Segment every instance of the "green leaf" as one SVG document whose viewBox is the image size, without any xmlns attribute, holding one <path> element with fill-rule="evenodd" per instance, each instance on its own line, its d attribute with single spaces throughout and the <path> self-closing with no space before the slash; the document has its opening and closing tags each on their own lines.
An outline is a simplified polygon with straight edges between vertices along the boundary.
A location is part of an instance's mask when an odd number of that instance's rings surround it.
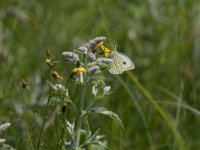
<svg viewBox="0 0 200 150">
<path fill-rule="evenodd" d="M 89 145 L 89 150 L 104 150 L 108 149 L 107 144 L 106 142 L 100 141 L 95 141 L 94 143 Z"/>
<path fill-rule="evenodd" d="M 91 136 L 91 132 L 88 120 L 87 118 L 84 118 L 83 122 L 84 124 L 84 126 L 86 130 L 86 140 L 88 140 Z"/>
<path fill-rule="evenodd" d="M 96 108 L 92 108 L 87 111 L 87 113 L 91 114 L 90 113 L 102 114 L 108 116 L 117 122 L 119 126 L 123 128 L 124 129 L 123 123 L 122 122 L 118 115 L 111 111 L 110 111 L 103 107 L 94 107 Z"/>
</svg>

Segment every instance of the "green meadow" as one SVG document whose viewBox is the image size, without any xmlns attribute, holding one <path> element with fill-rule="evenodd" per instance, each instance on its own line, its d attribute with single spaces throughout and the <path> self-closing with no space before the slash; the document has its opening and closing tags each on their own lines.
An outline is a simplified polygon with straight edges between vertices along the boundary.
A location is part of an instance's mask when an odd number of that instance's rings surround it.
<svg viewBox="0 0 200 150">
<path fill-rule="evenodd" d="M 103 36 L 107 38 L 103 45 L 112 51 L 116 45 L 117 51 L 123 53 L 134 62 L 136 68 L 118 75 L 112 74 L 106 69 L 94 79 L 104 79 L 105 83 L 111 87 L 111 93 L 95 100 L 91 86 L 86 87 L 84 96 L 86 105 L 95 101 L 95 106 L 103 107 L 117 114 L 123 123 L 123 129 L 114 118 L 99 114 L 91 115 L 87 117 L 92 134 L 99 128 L 98 134 L 105 136 L 103 142 L 107 147 L 95 146 L 91 146 L 75 149 L 98 150 L 185 150 L 199 149 L 200 145 L 200 23 L 200 2 L 196 0 L 121 0 L 29 0 L 0 0 L 0 125 L 4 123 L 12 123 L 6 131 L 0 132 L 0 139 L 5 139 L 5 142 L 0 144 L 1 149 L 36 150 L 73 149 L 66 146 L 65 128 L 63 120 L 72 122 L 75 115 L 67 104 L 67 114 L 62 116 L 60 112 L 64 102 L 54 99 L 47 104 L 50 87 L 49 81 L 57 82 L 51 75 L 51 70 L 46 62 L 48 50 L 52 60 L 62 60 L 62 52 L 75 50 L 82 45 L 92 39 Z M 65 62 L 61 64 L 55 63 L 56 68 L 62 75 L 65 81 L 70 79 L 70 74 L 76 65 Z M 76 99 L 71 101 L 80 106 L 79 100 L 83 95 L 81 88 L 77 88 L 78 84 L 71 85 L 74 81 L 70 81 L 70 86 L 66 85 L 69 91 L 69 95 L 75 95 Z M 80 143 L 84 141 L 82 136 Z"/>
</svg>

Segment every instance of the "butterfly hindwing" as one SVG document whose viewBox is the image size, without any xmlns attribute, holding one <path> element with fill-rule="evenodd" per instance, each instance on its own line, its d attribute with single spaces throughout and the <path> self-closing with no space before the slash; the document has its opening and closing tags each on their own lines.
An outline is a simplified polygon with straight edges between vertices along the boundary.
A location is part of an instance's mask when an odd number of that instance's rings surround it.
<svg viewBox="0 0 200 150">
<path fill-rule="evenodd" d="M 117 51 L 112 51 L 111 56 L 111 57 L 113 60 L 114 61 L 110 64 L 110 68 L 109 71 L 113 74 L 120 74 L 124 72 L 125 71 L 125 67 L 122 60 L 118 54 Z"/>
</svg>

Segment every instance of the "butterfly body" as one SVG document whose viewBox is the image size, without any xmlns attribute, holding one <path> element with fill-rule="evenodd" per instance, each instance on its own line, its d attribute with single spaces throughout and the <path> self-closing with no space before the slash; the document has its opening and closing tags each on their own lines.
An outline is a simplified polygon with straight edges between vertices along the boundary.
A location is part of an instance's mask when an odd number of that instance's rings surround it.
<svg viewBox="0 0 200 150">
<path fill-rule="evenodd" d="M 113 60 L 113 61 L 110 65 L 110 70 L 109 68 L 110 73 L 115 74 L 120 74 L 124 72 L 125 71 L 131 70 L 135 68 L 135 66 L 133 62 L 125 55 L 116 51 L 115 49 L 113 52 L 112 50 L 111 57 Z"/>
</svg>

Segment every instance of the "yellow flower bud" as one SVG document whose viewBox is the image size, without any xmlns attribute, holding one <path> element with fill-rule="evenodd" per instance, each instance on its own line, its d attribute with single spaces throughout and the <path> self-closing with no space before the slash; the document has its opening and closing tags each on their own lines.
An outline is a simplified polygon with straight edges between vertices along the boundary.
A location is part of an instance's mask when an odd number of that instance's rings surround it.
<svg viewBox="0 0 200 150">
<path fill-rule="evenodd" d="M 51 68 L 53 66 L 52 61 L 50 58 L 48 58 L 47 57 L 46 62 Z"/>
<path fill-rule="evenodd" d="M 56 71 L 52 71 L 52 73 L 51 73 L 53 77 L 53 78 L 57 79 L 62 80 L 64 79 L 62 75 Z"/>
</svg>

